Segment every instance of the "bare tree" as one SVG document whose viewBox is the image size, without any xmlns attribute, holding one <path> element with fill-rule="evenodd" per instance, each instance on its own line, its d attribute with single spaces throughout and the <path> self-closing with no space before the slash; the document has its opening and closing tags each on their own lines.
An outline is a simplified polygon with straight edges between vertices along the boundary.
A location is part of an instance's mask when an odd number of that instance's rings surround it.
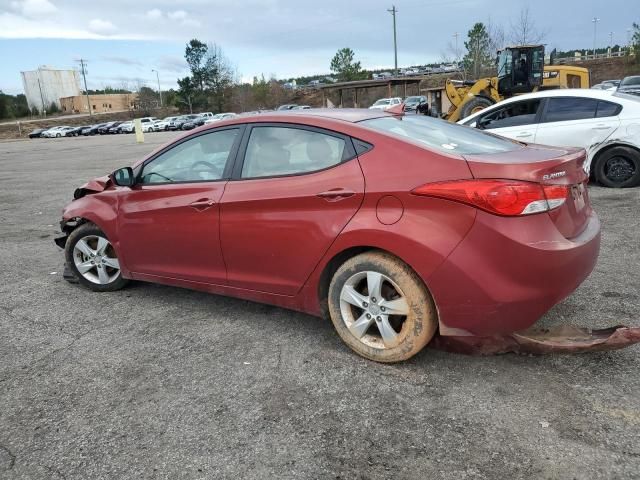
<svg viewBox="0 0 640 480">
<path fill-rule="evenodd" d="M 492 53 L 496 53 L 498 50 L 502 50 L 506 45 L 506 40 L 504 28 L 500 25 L 492 22 L 490 17 L 487 23 L 487 30 L 489 35 L 490 41 L 490 48 Z"/>
<path fill-rule="evenodd" d="M 523 8 L 522 8 L 515 22 L 511 22 L 510 29 L 510 40 L 513 44 L 518 45 L 536 44 L 541 43 L 548 32 L 543 30 L 539 30 L 530 14 L 528 6 Z"/>
</svg>

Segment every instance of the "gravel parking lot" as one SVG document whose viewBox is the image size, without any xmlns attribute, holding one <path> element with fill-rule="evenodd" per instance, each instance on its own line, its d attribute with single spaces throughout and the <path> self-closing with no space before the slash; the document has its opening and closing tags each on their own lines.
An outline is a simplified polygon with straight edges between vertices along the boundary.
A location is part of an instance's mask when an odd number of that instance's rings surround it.
<svg viewBox="0 0 640 480">
<path fill-rule="evenodd" d="M 61 209 L 81 182 L 128 164 L 177 134 L 156 132 L 139 146 L 130 135 L 31 140 L 0 144 L 0 478 L 57 479 L 122 478 L 335 478 L 551 479 L 640 478 L 640 347 L 605 353 L 568 356 L 523 356 L 467 357 L 427 349 L 410 362 L 391 366 L 376 364 L 356 356 L 341 343 L 329 322 L 273 307 L 175 288 L 139 283 L 117 293 L 97 294 L 62 280 L 63 253 L 53 244 Z M 596 327 L 640 323 L 640 190 L 611 190 L 591 186 L 590 195 L 603 223 L 603 245 L 596 271 L 576 292 L 544 317 L 544 323 L 573 323 Z"/>
</svg>

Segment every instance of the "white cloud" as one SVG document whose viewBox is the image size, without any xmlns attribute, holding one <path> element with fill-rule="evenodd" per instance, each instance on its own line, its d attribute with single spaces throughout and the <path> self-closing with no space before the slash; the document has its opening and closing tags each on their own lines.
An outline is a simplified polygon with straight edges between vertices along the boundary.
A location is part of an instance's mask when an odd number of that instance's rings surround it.
<svg viewBox="0 0 640 480">
<path fill-rule="evenodd" d="M 35 17 L 49 15 L 56 12 L 57 8 L 53 3 L 48 0 L 27 0 L 17 1 L 11 1 L 12 8 L 23 15 L 29 17 Z"/>
<path fill-rule="evenodd" d="M 177 11 L 169 12 L 168 15 L 169 19 L 174 20 L 180 21 L 184 21 L 187 17 L 188 15 L 186 11 L 182 10 L 175 10 Z"/>
<path fill-rule="evenodd" d="M 159 19 L 163 17 L 163 12 L 159 9 L 155 8 L 146 12 L 145 16 L 149 19 L 154 20 L 155 20 Z"/>
<path fill-rule="evenodd" d="M 99 34 L 107 35 L 113 33 L 118 29 L 110 21 L 99 19 L 92 19 L 89 23 L 89 30 Z"/>
</svg>

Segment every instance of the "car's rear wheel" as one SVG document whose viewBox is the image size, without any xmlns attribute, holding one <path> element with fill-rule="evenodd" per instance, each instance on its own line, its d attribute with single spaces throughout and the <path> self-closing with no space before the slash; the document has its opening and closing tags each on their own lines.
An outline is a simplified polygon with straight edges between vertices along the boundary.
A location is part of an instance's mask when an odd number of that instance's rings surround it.
<svg viewBox="0 0 640 480">
<path fill-rule="evenodd" d="M 597 159 L 594 173 L 597 181 L 603 185 L 612 188 L 619 188 L 634 187 L 640 185 L 640 153 L 632 148 L 621 146 L 616 146 L 605 151 Z"/>
<path fill-rule="evenodd" d="M 106 236 L 95 224 L 86 223 L 74 230 L 70 235 L 65 245 L 65 254 L 68 267 L 80 283 L 91 290 L 100 292 L 113 291 L 123 288 L 129 281 L 122 277 L 120 265 L 115 249 Z"/>
<path fill-rule="evenodd" d="M 400 260 L 387 253 L 374 251 L 361 254 L 350 259 L 338 268 L 330 283 L 328 300 L 330 316 L 333 324 L 342 340 L 357 353 L 366 358 L 380 362 L 396 362 L 405 360 L 417 354 L 434 336 L 437 326 L 437 313 L 431 296 L 421 280 L 413 270 Z"/>
</svg>

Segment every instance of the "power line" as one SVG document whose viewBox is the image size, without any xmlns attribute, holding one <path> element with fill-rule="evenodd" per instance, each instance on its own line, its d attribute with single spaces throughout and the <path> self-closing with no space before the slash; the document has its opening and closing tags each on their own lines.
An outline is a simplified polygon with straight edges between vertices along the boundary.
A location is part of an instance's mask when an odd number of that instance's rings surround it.
<svg viewBox="0 0 640 480">
<path fill-rule="evenodd" d="M 393 8 L 386 10 L 391 13 L 393 18 L 393 29 L 394 51 L 394 59 L 395 75 L 397 78 L 398 74 L 398 69 L 397 50 L 397 46 L 396 23 L 396 14 L 398 11 L 394 5 L 391 7 Z"/>
<path fill-rule="evenodd" d="M 92 116 L 92 112 L 89 94 L 88 91 L 87 83 L 86 78 L 87 71 L 86 66 L 87 61 L 81 58 L 78 60 L 80 63 L 81 71 L 84 81 L 85 92 L 87 100 L 87 104 L 89 112 L 89 115 Z"/>
</svg>

